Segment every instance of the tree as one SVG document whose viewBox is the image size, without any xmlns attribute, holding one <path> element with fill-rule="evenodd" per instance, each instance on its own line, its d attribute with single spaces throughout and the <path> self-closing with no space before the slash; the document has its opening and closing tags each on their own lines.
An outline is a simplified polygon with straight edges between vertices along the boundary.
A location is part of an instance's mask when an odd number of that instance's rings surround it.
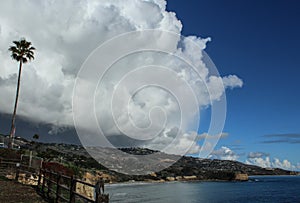
<svg viewBox="0 0 300 203">
<path fill-rule="evenodd" d="M 13 138 L 15 130 L 15 121 L 17 109 L 18 100 L 19 96 L 20 84 L 21 79 L 22 65 L 34 59 L 34 52 L 35 48 L 31 46 L 31 42 L 26 41 L 26 40 L 27 39 L 23 38 L 18 41 L 13 41 L 14 45 L 15 46 L 11 46 L 8 50 L 11 51 L 11 55 L 12 59 L 18 61 L 19 63 L 19 68 L 18 79 L 17 84 L 15 101 L 13 114 L 12 116 L 12 120 L 10 133 L 8 147 L 11 148 L 13 147 Z"/>
<path fill-rule="evenodd" d="M 39 135 L 38 134 L 34 134 L 33 137 L 33 139 L 38 140 L 39 139 Z"/>
</svg>

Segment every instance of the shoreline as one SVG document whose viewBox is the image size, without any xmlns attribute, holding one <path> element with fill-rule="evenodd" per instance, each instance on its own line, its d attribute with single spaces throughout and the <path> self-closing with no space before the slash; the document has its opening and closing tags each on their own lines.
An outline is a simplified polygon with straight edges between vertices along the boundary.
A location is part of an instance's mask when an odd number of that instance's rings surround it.
<svg viewBox="0 0 300 203">
<path fill-rule="evenodd" d="M 216 179 L 198 180 L 176 180 L 172 181 L 166 180 L 162 181 L 158 180 L 157 181 L 153 180 L 154 181 L 148 180 L 139 181 L 131 180 L 133 181 L 118 182 L 106 183 L 107 186 L 120 185 L 139 185 L 156 184 L 175 183 L 190 183 L 209 182 L 245 182 L 254 181 L 251 179 L 258 177 L 300 177 L 300 175 L 250 175 L 248 180 L 244 181 L 236 180 L 226 180 Z"/>
<path fill-rule="evenodd" d="M 295 176 L 298 177 L 299 176 L 300 178 L 300 174 L 296 175 L 298 174 L 292 174 L 290 175 L 250 175 L 249 178 L 254 177 L 272 177 L 277 176 L 281 177 L 279 176 L 284 177 L 291 177 Z"/>
</svg>

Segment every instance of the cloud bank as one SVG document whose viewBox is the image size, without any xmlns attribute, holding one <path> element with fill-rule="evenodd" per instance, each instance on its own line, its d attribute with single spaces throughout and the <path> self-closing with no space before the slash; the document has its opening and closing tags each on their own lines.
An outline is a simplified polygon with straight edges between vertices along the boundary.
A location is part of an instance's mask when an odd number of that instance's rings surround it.
<svg viewBox="0 0 300 203">
<path fill-rule="evenodd" d="M 1 40 L 0 49 L 0 113 L 11 114 L 13 106 L 18 65 L 11 60 L 7 50 L 12 41 L 23 37 L 32 42 L 37 49 L 34 62 L 25 65 L 23 71 L 21 93 L 19 101 L 18 115 L 34 123 L 53 124 L 53 130 L 49 133 L 59 133 L 61 129 L 73 127 L 72 94 L 74 83 L 81 65 L 90 53 L 102 43 L 122 33 L 147 29 L 159 29 L 174 32 L 180 34 L 183 26 L 180 20 L 178 20 L 175 13 L 166 11 L 166 0 L 111 0 L 47 1 L 39 1 L 29 0 L 25 2 L 20 0 L 0 1 L 0 36 Z M 203 108 L 220 99 L 224 94 L 224 88 L 242 87 L 243 81 L 234 75 L 222 77 L 211 74 L 203 61 L 203 51 L 210 39 L 205 39 L 195 36 L 189 36 L 183 39 L 163 42 L 168 46 L 174 47 L 174 53 L 185 58 L 196 66 L 200 73 L 200 78 L 184 63 L 180 62 L 177 58 L 155 53 L 147 53 L 122 60 L 112 68 L 97 94 L 99 103 L 96 110 L 104 123 L 104 132 L 108 135 L 121 135 L 120 131 L 109 118 L 108 106 L 104 97 L 111 93 L 122 75 L 121 67 L 126 72 L 138 65 L 154 62 L 171 67 L 178 77 L 188 82 L 197 94 L 198 107 Z M 149 125 L 148 113 L 155 106 L 162 108 L 169 119 L 168 124 L 158 136 L 145 146 L 156 149 L 161 149 L 161 145 L 172 140 L 175 132 L 182 134 L 181 139 L 173 143 L 179 150 L 185 148 L 188 141 L 197 136 L 197 132 L 189 132 L 188 124 L 181 129 L 177 129 L 180 118 L 179 107 L 174 97 L 166 92 L 154 87 L 138 92 L 129 104 L 129 112 L 133 122 L 141 128 Z M 200 150 L 200 146 L 195 142 L 190 151 L 194 153 Z M 233 158 L 237 158 L 226 148 L 222 148 L 222 152 Z M 124 109 L 119 108 L 118 118 L 121 122 Z M 154 120 L 160 120 L 161 114 L 154 114 Z M 126 129 L 127 121 L 122 124 Z M 127 41 L 119 47 L 126 46 Z M 152 40 L 145 43 L 154 43 Z M 196 49 L 193 43 L 198 45 Z M 126 88 L 123 93 L 126 94 Z"/>
<path fill-rule="evenodd" d="M 256 165 L 265 168 L 280 168 L 288 170 L 298 170 L 300 169 L 299 164 L 297 165 L 293 165 L 289 160 L 285 159 L 281 161 L 281 160 L 277 158 L 271 159 L 269 154 L 268 153 L 260 152 L 250 152 L 246 161 L 244 162 L 247 164 Z"/>
</svg>

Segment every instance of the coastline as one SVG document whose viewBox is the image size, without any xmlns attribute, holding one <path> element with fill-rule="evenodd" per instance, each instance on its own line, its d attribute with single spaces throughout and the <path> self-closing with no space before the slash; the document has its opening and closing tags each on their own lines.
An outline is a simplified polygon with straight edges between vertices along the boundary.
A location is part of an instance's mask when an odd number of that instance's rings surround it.
<svg viewBox="0 0 300 203">
<path fill-rule="evenodd" d="M 248 180 L 247 181 L 231 180 L 214 179 L 198 180 L 177 180 L 169 181 L 163 180 L 165 181 L 157 180 L 159 181 L 151 180 L 136 181 L 134 180 L 122 182 L 114 182 L 106 183 L 107 186 L 120 185 L 139 185 L 156 184 L 160 184 L 179 183 L 189 183 L 214 182 L 243 182 L 254 181 L 251 179 L 254 179 L 258 177 L 300 177 L 300 175 L 250 175 Z"/>
</svg>

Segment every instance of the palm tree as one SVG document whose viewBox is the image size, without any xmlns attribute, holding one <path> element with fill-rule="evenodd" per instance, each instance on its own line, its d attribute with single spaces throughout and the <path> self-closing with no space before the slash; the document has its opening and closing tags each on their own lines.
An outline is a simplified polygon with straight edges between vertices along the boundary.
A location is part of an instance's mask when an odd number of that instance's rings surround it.
<svg viewBox="0 0 300 203">
<path fill-rule="evenodd" d="M 15 121 L 17 108 L 18 98 L 19 98 L 20 82 L 22 69 L 22 65 L 34 59 L 34 52 L 35 48 L 31 46 L 31 42 L 26 41 L 26 40 L 27 39 L 23 38 L 18 41 L 13 41 L 14 45 L 15 46 L 11 46 L 8 50 L 11 51 L 11 55 L 12 59 L 18 61 L 19 63 L 19 71 L 17 85 L 15 101 L 14 109 L 12 117 L 12 120 L 10 133 L 8 147 L 11 148 L 13 147 L 13 139 L 15 128 Z"/>
</svg>

